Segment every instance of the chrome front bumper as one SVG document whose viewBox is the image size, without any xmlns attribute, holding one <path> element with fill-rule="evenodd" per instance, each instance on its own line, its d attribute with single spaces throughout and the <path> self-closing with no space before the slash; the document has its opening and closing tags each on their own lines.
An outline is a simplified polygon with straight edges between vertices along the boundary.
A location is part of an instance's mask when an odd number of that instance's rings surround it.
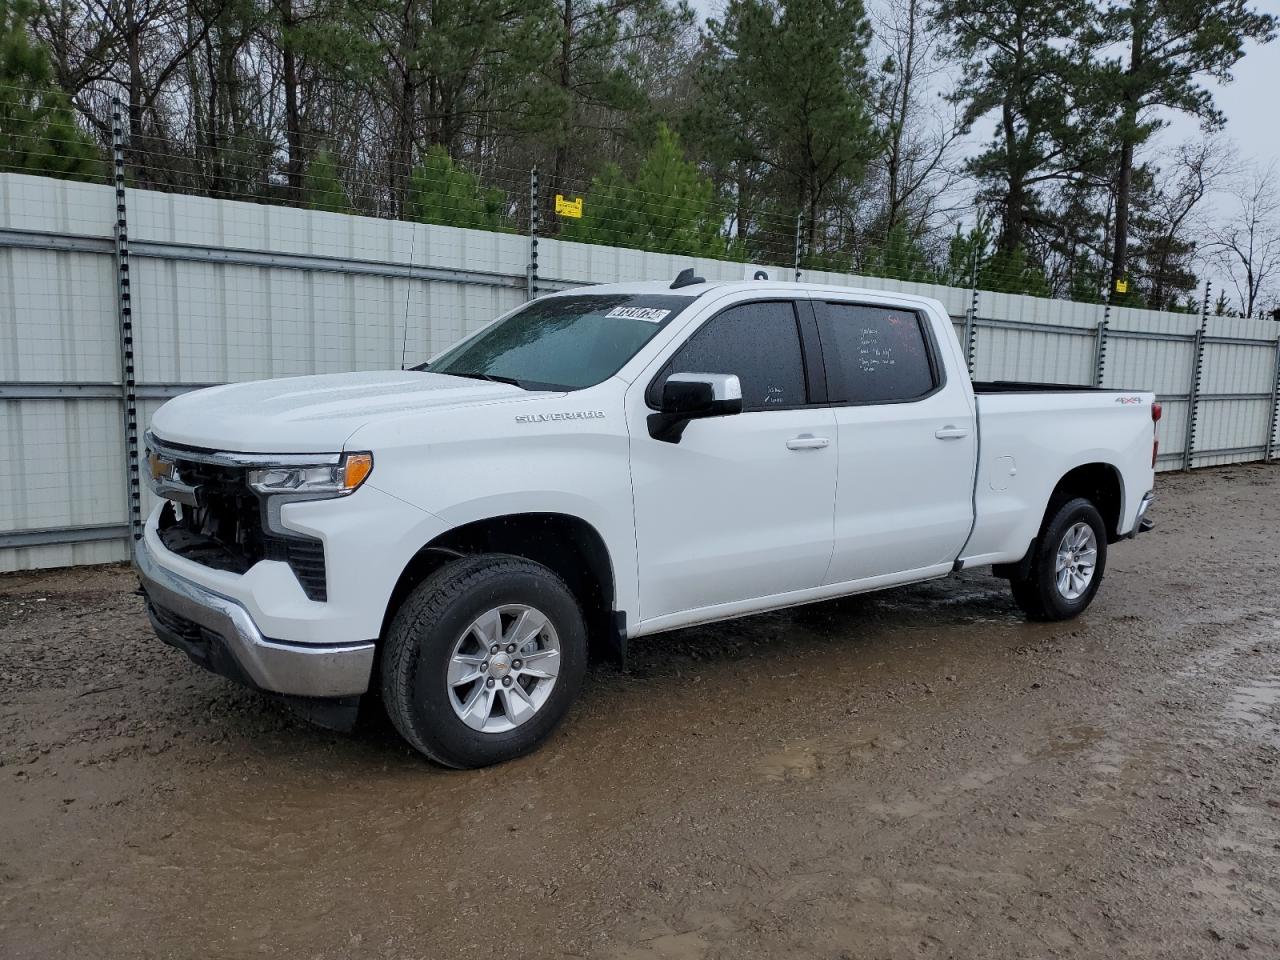
<svg viewBox="0 0 1280 960">
<path fill-rule="evenodd" d="M 146 596 L 149 617 L 160 639 L 186 652 L 199 665 L 263 691 L 301 697 L 328 698 L 355 696 L 367 691 L 376 647 L 372 641 L 319 645 L 287 642 L 264 637 L 243 605 L 176 574 L 159 564 L 143 540 L 135 545 L 134 564 Z"/>
</svg>

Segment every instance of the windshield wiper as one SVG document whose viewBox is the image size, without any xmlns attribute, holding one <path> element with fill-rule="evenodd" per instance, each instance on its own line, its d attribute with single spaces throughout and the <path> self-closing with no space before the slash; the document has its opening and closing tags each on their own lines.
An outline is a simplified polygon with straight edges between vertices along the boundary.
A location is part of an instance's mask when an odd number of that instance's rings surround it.
<svg viewBox="0 0 1280 960">
<path fill-rule="evenodd" d="M 521 381 L 514 378 L 486 373 L 474 372 L 457 372 L 449 371 L 446 375 L 483 380 L 493 382 L 509 384 L 525 389 Z"/>
</svg>

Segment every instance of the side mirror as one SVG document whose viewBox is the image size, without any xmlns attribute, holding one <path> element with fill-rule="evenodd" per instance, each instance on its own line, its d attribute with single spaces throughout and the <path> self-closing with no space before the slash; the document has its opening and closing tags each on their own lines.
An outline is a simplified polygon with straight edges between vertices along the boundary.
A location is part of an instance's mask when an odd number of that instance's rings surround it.
<svg viewBox="0 0 1280 960">
<path fill-rule="evenodd" d="M 659 412 L 648 416 L 649 434 L 655 439 L 665 442 L 678 443 L 689 420 L 737 414 L 742 411 L 742 394 L 740 381 L 736 375 L 704 373 L 677 373 L 671 375 L 663 385 Z"/>
</svg>

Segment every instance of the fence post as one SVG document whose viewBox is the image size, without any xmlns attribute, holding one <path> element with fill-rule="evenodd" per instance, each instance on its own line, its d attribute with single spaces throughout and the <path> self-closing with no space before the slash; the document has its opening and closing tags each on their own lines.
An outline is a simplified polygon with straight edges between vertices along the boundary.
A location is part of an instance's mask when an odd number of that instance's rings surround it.
<svg viewBox="0 0 1280 960">
<path fill-rule="evenodd" d="M 971 299 L 970 306 L 966 314 L 964 329 L 964 348 L 968 372 L 972 380 L 975 372 L 976 358 L 977 318 L 979 303 L 979 293 L 977 285 L 977 258 L 976 250 L 971 259 Z"/>
<path fill-rule="evenodd" d="M 1200 326 L 1196 333 L 1194 341 L 1194 358 L 1192 372 L 1183 456 L 1183 471 L 1191 470 L 1194 449 L 1195 430 L 1197 423 L 1199 396 L 1203 372 L 1203 362 L 1212 282 L 1206 281 Z"/>
<path fill-rule="evenodd" d="M 1098 323 L 1096 336 L 1095 355 L 1094 387 L 1102 387 L 1105 373 L 1107 341 L 1111 308 L 1109 288 L 1104 297 L 1104 311 L 1102 320 Z"/>
<path fill-rule="evenodd" d="M 136 378 L 135 373 L 125 178 L 124 137 L 120 98 L 112 98 L 112 115 L 113 184 L 115 192 L 116 212 L 113 230 L 117 283 L 117 308 L 126 475 L 128 523 L 130 534 L 130 548 L 142 535 L 140 472 L 138 434 Z"/>
<path fill-rule="evenodd" d="M 1267 436 L 1264 462 L 1268 462 L 1274 457 L 1276 448 L 1276 436 L 1280 428 L 1280 336 L 1278 336 L 1276 346 L 1275 373 L 1271 401 L 1270 429 Z"/>
<path fill-rule="evenodd" d="M 538 265 L 539 192 L 539 184 L 538 169 L 535 163 L 530 172 L 530 201 L 529 258 L 526 281 L 526 291 L 527 299 L 534 299 L 537 295 Z"/>
<path fill-rule="evenodd" d="M 804 221 L 804 212 L 797 212 L 794 249 L 794 278 L 797 283 L 801 280 L 802 233 Z"/>
</svg>

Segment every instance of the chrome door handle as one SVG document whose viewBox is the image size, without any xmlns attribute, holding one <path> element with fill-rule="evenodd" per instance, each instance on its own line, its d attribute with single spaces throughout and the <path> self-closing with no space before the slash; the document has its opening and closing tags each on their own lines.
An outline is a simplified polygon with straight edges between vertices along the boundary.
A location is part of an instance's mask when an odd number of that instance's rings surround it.
<svg viewBox="0 0 1280 960">
<path fill-rule="evenodd" d="M 830 438 L 811 436 L 813 435 L 802 435 L 791 439 L 786 442 L 787 449 L 792 450 L 799 450 L 822 449 L 830 445 Z"/>
<path fill-rule="evenodd" d="M 966 428 L 949 425 L 935 431 L 934 436 L 939 439 L 944 440 L 949 440 L 960 439 L 968 436 L 969 430 Z"/>
</svg>

